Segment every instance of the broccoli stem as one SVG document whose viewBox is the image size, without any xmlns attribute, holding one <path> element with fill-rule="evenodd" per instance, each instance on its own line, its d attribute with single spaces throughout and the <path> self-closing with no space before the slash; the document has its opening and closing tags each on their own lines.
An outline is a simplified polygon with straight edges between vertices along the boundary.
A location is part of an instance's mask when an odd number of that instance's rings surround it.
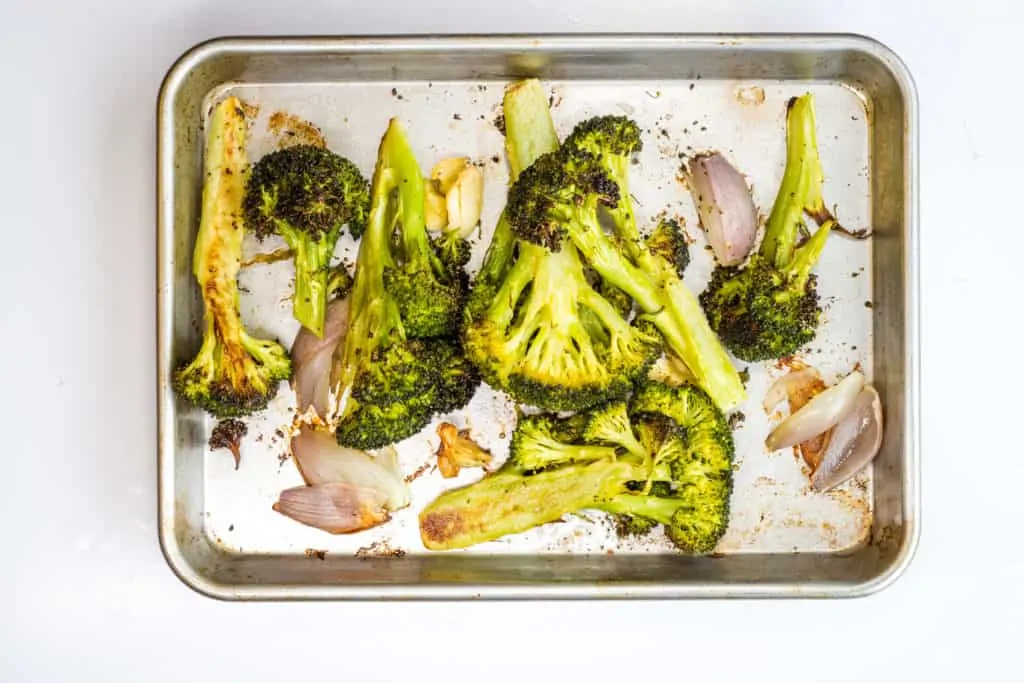
<svg viewBox="0 0 1024 683">
<path fill-rule="evenodd" d="M 826 220 L 823 224 L 805 244 L 795 250 L 793 258 L 785 269 L 788 277 L 788 286 L 786 291 L 795 296 L 804 296 L 805 288 L 812 269 L 821 255 L 828 236 L 835 224 L 833 220 Z"/>
<path fill-rule="evenodd" d="M 601 502 L 598 507 L 602 510 L 611 514 L 637 516 L 653 520 L 666 526 L 670 526 L 673 522 L 673 517 L 680 506 L 679 500 L 664 499 L 656 496 L 627 493 L 622 493 L 606 501 Z"/>
<path fill-rule="evenodd" d="M 278 230 L 294 253 L 295 277 L 293 297 L 293 314 L 296 320 L 319 337 L 323 336 L 329 287 L 328 282 L 330 275 L 330 261 L 333 256 L 333 246 L 336 242 L 340 233 L 340 227 L 324 235 L 319 239 L 313 240 L 304 232 L 278 222 Z"/>
<path fill-rule="evenodd" d="M 824 205 L 822 193 L 823 174 L 816 141 L 815 120 L 812 95 L 808 93 L 789 101 L 787 113 L 787 148 L 786 163 L 782 182 L 767 223 L 766 232 L 759 253 L 779 270 L 786 267 L 792 259 L 805 211 L 820 224 L 833 218 Z"/>
<path fill-rule="evenodd" d="M 586 465 L 571 465 L 525 477 L 519 472 L 497 472 L 469 486 L 446 492 L 429 504 L 420 514 L 421 537 L 426 548 L 432 550 L 448 550 L 462 548 L 493 540 L 509 534 L 522 532 L 543 524 L 555 521 L 566 515 L 598 504 L 602 499 L 613 497 L 634 470 L 628 464 L 603 461 Z"/>
<path fill-rule="evenodd" d="M 339 345 L 340 359 L 332 382 L 338 389 L 338 397 L 345 399 L 358 375 L 370 365 L 378 348 L 387 346 L 392 339 L 403 340 L 405 336 L 397 304 L 385 291 L 383 278 L 384 270 L 395 266 L 388 244 L 399 214 L 392 205 L 392 193 L 398 188 L 398 196 L 402 197 L 400 185 L 405 185 L 390 165 L 393 161 L 399 163 L 403 156 L 400 151 L 394 154 L 393 147 L 403 145 L 404 139 L 393 121 L 382 139 L 372 185 L 372 201 L 368 223 L 360 242 L 351 297 L 349 329 L 343 345 Z M 355 409 L 355 401 L 345 400 L 339 419 L 344 418 Z M 414 176 L 421 177 L 418 168 Z"/>
<path fill-rule="evenodd" d="M 727 354 L 711 328 L 696 297 L 678 277 L 666 277 L 661 268 L 654 272 L 642 270 L 629 261 L 596 222 L 596 198 L 590 198 L 571 215 L 566 217 L 567 221 L 580 227 L 569 231 L 569 235 L 587 261 L 606 280 L 632 297 L 648 317 L 660 330 L 671 348 L 689 367 L 699 383 L 723 410 L 728 410 L 745 400 L 745 389 Z"/>
<path fill-rule="evenodd" d="M 506 124 L 506 147 L 511 173 L 512 182 L 541 155 L 558 149 L 559 142 L 548 105 L 548 100 L 538 79 L 526 79 L 509 86 L 503 100 L 503 108 Z"/>
</svg>

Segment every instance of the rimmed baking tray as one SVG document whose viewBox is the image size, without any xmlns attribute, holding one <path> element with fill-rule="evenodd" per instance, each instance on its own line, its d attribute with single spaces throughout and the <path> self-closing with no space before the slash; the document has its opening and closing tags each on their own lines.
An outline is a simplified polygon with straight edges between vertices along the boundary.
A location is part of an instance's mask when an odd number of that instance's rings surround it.
<svg viewBox="0 0 1024 683">
<path fill-rule="evenodd" d="M 223 599 L 319 599 L 841 597 L 866 595 L 891 583 L 909 563 L 919 534 L 917 395 L 917 112 L 913 79 L 896 56 L 876 41 L 849 35 L 576 35 L 375 38 L 230 38 L 200 44 L 181 57 L 165 78 L 158 104 L 158 186 L 159 524 L 161 546 L 171 567 L 184 582 L 204 594 Z M 683 219 L 702 245 L 692 204 L 677 176 L 680 157 L 707 147 L 724 150 L 747 175 L 760 207 L 770 207 L 783 168 L 785 100 L 807 90 L 815 93 L 826 196 L 848 228 L 872 230 L 870 241 L 832 239 L 820 265 L 825 318 L 819 338 L 800 354 L 829 377 L 861 364 L 882 396 L 887 421 L 883 449 L 873 467 L 828 495 L 811 492 L 798 458 L 765 452 L 762 443 L 769 419 L 758 407 L 763 390 L 779 370 L 769 363 L 750 366 L 750 398 L 737 434 L 737 467 L 731 527 L 713 557 L 682 557 L 656 536 L 641 542 L 621 542 L 600 515 L 578 518 L 465 551 L 429 554 L 418 541 L 415 513 L 439 491 L 454 484 L 429 471 L 435 438 L 431 429 L 399 446 L 405 472 L 427 468 L 411 485 L 413 505 L 384 526 L 353 536 L 333 537 L 287 520 L 269 509 L 279 490 L 300 482 L 277 428 L 288 422 L 290 393 L 283 389 L 267 411 L 252 420 L 240 470 L 205 446 L 213 420 L 178 401 L 169 385 L 172 371 L 197 347 L 202 310 L 189 265 L 198 220 L 204 119 L 212 100 L 231 93 L 260 108 L 252 139 L 253 157 L 271 149 L 281 128 L 268 124 L 274 113 L 315 122 L 331 147 L 369 171 L 388 116 L 403 117 L 424 169 L 443 156 L 468 153 L 484 169 L 488 187 L 483 231 L 472 262 L 478 262 L 501 204 L 507 177 L 497 119 L 503 85 L 522 76 L 538 76 L 550 88 L 553 115 L 562 134 L 584 115 L 628 113 L 644 127 L 646 144 L 635 182 L 639 218 L 649 220 L 663 211 Z M 297 328 L 287 306 L 289 266 L 285 263 L 249 268 L 242 275 L 244 317 L 256 330 L 290 345 Z M 467 409 L 452 417 L 501 456 L 512 408 L 502 396 L 484 387 Z M 704 286 L 712 261 L 697 248 L 686 278 L 697 292 Z M 352 256 L 352 245 L 343 241 L 338 255 Z"/>
</svg>

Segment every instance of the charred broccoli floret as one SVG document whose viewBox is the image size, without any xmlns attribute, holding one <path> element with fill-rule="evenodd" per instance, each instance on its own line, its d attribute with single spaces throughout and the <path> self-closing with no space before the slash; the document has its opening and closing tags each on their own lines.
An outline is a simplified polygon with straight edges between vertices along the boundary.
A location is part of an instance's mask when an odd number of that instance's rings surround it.
<svg viewBox="0 0 1024 683">
<path fill-rule="evenodd" d="M 199 285 L 204 307 L 204 328 L 202 344 L 195 358 L 175 372 L 172 384 L 179 395 L 219 417 L 242 416 L 264 408 L 276 392 L 280 381 L 287 380 L 291 371 L 291 362 L 285 349 L 277 342 L 251 337 L 243 326 L 238 306 L 239 294 L 237 279 L 240 266 L 244 228 L 242 200 L 248 168 L 246 148 L 248 126 L 242 102 L 230 96 L 215 107 L 209 120 L 201 219 L 193 255 L 193 273 Z"/>
<path fill-rule="evenodd" d="M 488 383 L 509 393 L 515 400 L 551 410 L 579 410 L 627 393 L 634 379 L 643 375 L 660 351 L 660 338 L 649 330 L 632 324 L 590 281 L 573 246 L 554 251 L 514 238 L 504 216 L 498 225 L 467 307 L 464 340 L 466 353 Z M 536 81 L 525 81 L 511 86 L 505 96 L 506 137 L 513 177 L 534 163 L 535 155 L 558 146 L 545 95 Z"/>
<path fill-rule="evenodd" d="M 745 391 L 734 368 L 694 296 L 679 277 L 676 264 L 652 252 L 637 233 L 627 193 L 617 177 L 626 172 L 629 157 L 622 153 L 636 147 L 635 124 L 619 122 L 619 117 L 603 117 L 614 124 L 599 126 L 586 122 L 578 127 L 587 130 L 586 145 L 580 142 L 541 156 L 517 178 L 510 191 L 506 212 L 514 231 L 521 239 L 543 248 L 550 255 L 570 250 L 595 270 L 607 283 L 625 292 L 639 307 L 643 319 L 651 322 L 661 333 L 667 346 L 686 362 L 700 384 L 724 410 L 733 407 L 745 398 Z M 615 237 L 604 232 L 601 220 L 602 211 L 610 214 L 616 227 Z"/>
<path fill-rule="evenodd" d="M 338 443 L 362 449 L 376 448 L 411 436 L 424 427 L 434 413 L 452 411 L 468 402 L 480 380 L 464 358 L 457 340 L 441 336 L 461 314 L 461 295 L 436 275 L 444 270 L 428 239 L 423 222 L 423 177 L 403 129 L 397 120 L 392 120 L 381 142 L 372 187 L 370 215 L 360 245 L 351 295 L 349 328 L 343 344 L 336 350 L 332 378 L 339 405 L 333 418 Z"/>
<path fill-rule="evenodd" d="M 293 314 L 300 323 L 318 336 L 322 336 L 329 293 L 330 264 L 338 238 L 345 226 L 356 236 L 362 233 L 369 208 L 369 185 L 359 170 L 351 161 L 326 149 L 310 145 L 298 145 L 273 152 L 261 158 L 254 166 L 245 190 L 244 207 L 247 224 L 260 240 L 277 233 L 286 241 L 294 255 L 295 279 L 293 298 Z"/>
<path fill-rule="evenodd" d="M 821 313 L 816 286 L 816 278 L 811 272 L 823 249 L 834 222 L 822 199 L 821 186 L 823 179 L 816 141 L 814 109 L 812 95 L 806 94 L 790 101 L 787 114 L 787 157 L 784 177 L 767 224 L 766 233 L 758 253 L 753 256 L 746 267 L 717 268 L 701 300 L 711 324 L 726 345 L 738 358 L 748 361 L 774 359 L 791 354 L 815 338 Z M 802 246 L 796 246 L 805 213 L 810 216 L 821 226 Z"/>
<path fill-rule="evenodd" d="M 678 277 L 683 277 L 684 272 L 690 261 L 689 245 L 682 228 L 676 220 L 663 217 L 645 241 L 646 245 L 649 251 L 671 265 Z"/>
<path fill-rule="evenodd" d="M 732 481 L 733 441 L 725 419 L 707 395 L 695 386 L 673 387 L 645 382 L 625 410 L 624 404 L 611 404 L 566 420 L 548 415 L 521 418 L 513 436 L 509 459 L 498 471 L 469 486 L 447 492 L 428 505 L 420 515 L 421 536 L 427 549 L 444 550 L 469 546 L 560 519 L 564 515 L 591 508 L 614 514 L 621 532 L 643 534 L 662 524 L 669 539 L 684 553 L 701 554 L 712 552 L 727 528 Z M 597 424 L 598 442 L 591 439 Z"/>
</svg>

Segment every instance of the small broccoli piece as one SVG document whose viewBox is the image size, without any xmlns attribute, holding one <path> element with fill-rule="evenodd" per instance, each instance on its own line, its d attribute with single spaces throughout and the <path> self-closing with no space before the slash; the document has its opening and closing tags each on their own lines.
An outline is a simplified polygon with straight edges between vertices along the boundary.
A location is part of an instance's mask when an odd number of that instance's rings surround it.
<svg viewBox="0 0 1024 683">
<path fill-rule="evenodd" d="M 617 534 L 621 537 L 636 536 L 645 536 L 650 533 L 657 527 L 658 523 L 649 518 L 632 515 L 615 515 L 614 518 Z"/>
<path fill-rule="evenodd" d="M 631 209 L 623 209 L 626 195 L 607 170 L 628 165 L 613 152 L 603 157 L 594 157 L 593 149 L 567 146 L 557 152 L 543 155 L 521 174 L 510 190 L 506 212 L 515 233 L 521 238 L 556 254 L 572 249 L 605 280 L 631 297 L 642 311 L 642 318 L 652 323 L 661 333 L 667 346 L 686 362 L 699 382 L 724 409 L 732 408 L 746 397 L 737 372 L 710 326 L 697 300 L 678 275 L 675 265 L 649 251 L 645 243 L 637 237 Z M 605 233 L 601 220 L 601 211 L 610 211 L 618 227 L 617 239 Z M 606 142 L 609 149 L 618 150 L 616 138 Z"/>
<path fill-rule="evenodd" d="M 573 443 L 565 436 L 578 431 L 578 426 L 569 421 L 546 414 L 532 416 L 521 416 L 518 422 L 511 441 L 509 458 L 506 467 L 519 469 L 524 472 L 536 472 L 569 464 L 588 463 L 603 460 L 614 461 L 617 456 L 615 446 Z"/>
<path fill-rule="evenodd" d="M 211 450 L 226 449 L 232 453 L 236 470 L 239 470 L 241 455 L 240 451 L 241 441 L 248 432 L 246 424 L 240 420 L 233 418 L 229 418 L 219 422 L 212 431 L 207 444 Z"/>
<path fill-rule="evenodd" d="M 246 187 L 243 202 L 247 224 L 261 240 L 272 234 L 279 234 L 294 252 L 295 282 L 293 297 L 293 314 L 300 323 L 318 336 L 322 336 L 329 291 L 328 281 L 331 276 L 330 262 L 338 239 L 345 225 L 356 236 L 362 233 L 369 207 L 369 191 L 366 179 L 351 161 L 326 149 L 310 145 L 299 145 L 272 152 L 259 160 L 253 168 Z"/>
<path fill-rule="evenodd" d="M 631 324 L 591 283 L 574 248 L 570 247 L 555 252 L 514 238 L 504 216 L 498 225 L 466 309 L 463 339 L 465 352 L 488 383 L 509 393 L 518 401 L 551 410 L 579 410 L 628 393 L 634 379 L 643 375 L 660 351 L 660 339 L 649 331 Z M 512 85 L 505 95 L 506 139 L 514 177 L 535 161 L 532 155 L 558 146 L 545 95 L 535 80 Z"/>
<path fill-rule="evenodd" d="M 327 284 L 327 296 L 329 301 L 346 297 L 351 290 L 353 279 L 344 264 L 339 264 L 329 269 Z"/>
<path fill-rule="evenodd" d="M 291 375 L 291 362 L 285 349 L 279 343 L 250 336 L 243 326 L 238 306 L 239 293 L 237 279 L 240 266 L 244 225 L 241 202 L 248 168 L 246 149 L 248 127 L 242 103 L 231 96 L 216 106 L 209 121 L 201 218 L 193 255 L 193 273 L 199 285 L 204 307 L 204 328 L 202 344 L 195 358 L 175 372 L 172 385 L 179 395 L 218 417 L 242 416 L 263 409 L 276 392 L 279 383 Z"/>
<path fill-rule="evenodd" d="M 450 298 L 438 293 L 446 286 L 434 278 L 439 262 L 423 226 L 423 178 L 402 126 L 393 119 L 381 142 L 373 180 L 370 215 L 360 245 L 350 300 L 349 330 L 335 354 L 332 376 L 339 405 L 331 417 L 340 444 L 363 449 L 376 448 L 411 436 L 423 428 L 435 413 L 452 411 L 469 401 L 480 380 L 465 359 L 456 339 L 432 336 L 448 329 L 453 317 L 461 316 L 461 303 L 454 302 L 460 295 L 449 289 Z M 424 290 L 435 292 L 436 299 L 425 298 Z"/>
<path fill-rule="evenodd" d="M 638 440 L 634 434 L 624 401 L 614 401 L 588 411 L 586 415 L 587 419 L 582 434 L 582 440 L 591 443 L 601 443 L 621 447 L 627 452 L 641 458 L 647 458 L 650 453 Z"/>
<path fill-rule="evenodd" d="M 681 279 L 690 261 L 689 246 L 682 228 L 676 220 L 663 217 L 645 241 L 648 250 L 671 265 Z"/>
<path fill-rule="evenodd" d="M 523 531 L 585 509 L 597 509 L 613 515 L 621 533 L 645 534 L 661 523 L 668 538 L 682 551 L 693 555 L 712 552 L 728 525 L 733 446 L 725 419 L 705 393 L 693 386 L 675 388 L 647 382 L 640 387 L 627 412 L 622 404 L 613 404 L 568 420 L 545 415 L 521 418 L 512 439 L 509 461 L 497 472 L 472 485 L 444 493 L 425 508 L 420 517 L 421 535 L 428 550 L 461 548 Z M 638 451 L 601 444 L 632 442 L 643 444 Z M 597 428 L 599 443 L 589 440 Z"/>
<path fill-rule="evenodd" d="M 458 430 L 455 425 L 448 423 L 441 423 L 436 430 L 440 440 L 440 444 L 437 454 L 438 468 L 444 478 L 451 478 L 457 476 L 462 468 L 485 467 L 490 464 L 492 457 L 490 452 L 482 448 L 470 438 L 469 430 Z"/>
<path fill-rule="evenodd" d="M 821 314 L 813 269 L 835 224 L 834 220 L 825 207 L 821 194 L 822 174 L 816 142 L 813 96 L 807 94 L 790 101 L 787 114 L 787 158 L 783 181 L 776 198 L 759 252 L 752 257 L 746 267 L 717 268 L 700 299 L 711 324 L 728 348 L 740 359 L 750 361 L 774 359 L 791 354 L 815 338 Z M 806 212 L 821 226 L 802 246 L 796 246 Z"/>
</svg>

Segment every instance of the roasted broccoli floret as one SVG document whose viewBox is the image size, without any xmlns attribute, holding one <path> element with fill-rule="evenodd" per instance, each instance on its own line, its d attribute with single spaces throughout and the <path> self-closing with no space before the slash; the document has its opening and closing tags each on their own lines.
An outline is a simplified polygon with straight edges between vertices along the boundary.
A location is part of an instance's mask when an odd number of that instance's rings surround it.
<svg viewBox="0 0 1024 683">
<path fill-rule="evenodd" d="M 366 179 L 351 161 L 326 149 L 310 145 L 299 145 L 276 151 L 264 156 L 254 165 L 245 190 L 244 207 L 247 224 L 260 240 L 277 233 L 287 242 L 294 255 L 295 279 L 293 298 L 293 314 L 300 323 L 318 336 L 322 336 L 329 292 L 330 264 L 338 238 L 345 226 L 356 236 L 362 233 L 369 208 L 369 189 Z"/>
<path fill-rule="evenodd" d="M 444 478 L 451 478 L 457 476 L 462 468 L 487 467 L 492 461 L 492 454 L 471 439 L 469 430 L 460 430 L 454 425 L 450 423 L 441 423 L 436 430 L 441 441 L 437 453 L 437 460 L 438 468 Z"/>
<path fill-rule="evenodd" d="M 193 255 L 193 273 L 199 285 L 204 307 L 204 332 L 201 347 L 193 360 L 174 373 L 173 385 L 179 395 L 219 417 L 242 416 L 264 408 L 276 392 L 280 381 L 287 380 L 291 371 L 291 362 L 285 349 L 277 342 L 251 337 L 243 326 L 238 306 L 239 293 L 237 280 L 240 264 L 245 223 L 242 210 L 242 199 L 248 168 L 246 147 L 248 127 L 242 102 L 230 96 L 215 107 L 209 120 L 201 217 Z"/>
<path fill-rule="evenodd" d="M 424 427 L 434 413 L 451 411 L 466 404 L 480 382 L 476 373 L 463 356 L 457 339 L 434 336 L 446 332 L 461 314 L 460 295 L 441 282 L 433 265 L 440 263 L 426 235 L 423 220 L 423 178 L 401 123 L 392 119 L 381 143 L 373 180 L 370 215 L 360 245 L 351 295 L 349 329 L 336 353 L 332 375 L 338 405 L 333 416 L 338 443 L 362 449 L 373 449 L 409 437 Z"/>
<path fill-rule="evenodd" d="M 711 324 L 726 345 L 738 358 L 748 361 L 774 359 L 791 354 L 815 338 L 821 314 L 813 269 L 835 224 L 822 199 L 821 188 L 823 177 L 816 143 L 815 122 L 812 95 L 806 94 L 789 102 L 787 116 L 787 158 L 783 180 L 771 212 L 761 247 L 745 267 L 717 268 L 701 300 Z M 805 213 L 821 226 L 802 246 L 796 247 Z"/>
<path fill-rule="evenodd" d="M 605 116 L 606 126 L 586 122 L 576 129 L 587 131 L 582 140 L 540 157 L 518 177 L 510 190 L 506 213 L 516 235 L 551 254 L 576 253 L 609 284 L 621 290 L 636 302 L 644 318 L 660 331 L 666 345 L 687 363 L 697 380 L 723 409 L 730 409 L 746 397 L 737 372 L 705 318 L 697 300 L 680 278 L 676 264 L 652 252 L 639 236 L 624 186 L 617 178 L 627 171 L 629 149 L 637 149 L 638 134 L 633 123 Z M 617 235 L 608 235 L 601 224 L 602 211 L 611 215 Z"/>
<path fill-rule="evenodd" d="M 620 532 L 643 534 L 662 524 L 670 541 L 687 554 L 704 554 L 713 551 L 728 525 L 732 477 L 733 441 L 725 419 L 706 394 L 693 385 L 675 388 L 654 383 L 643 383 L 625 411 L 623 404 L 611 404 L 566 420 L 547 415 L 520 418 L 513 437 L 509 460 L 496 472 L 467 487 L 445 492 L 420 514 L 421 537 L 428 549 L 441 550 L 465 547 L 523 531 L 585 509 L 603 510 L 615 516 Z M 600 435 L 596 443 L 591 437 L 596 424 Z"/>
<path fill-rule="evenodd" d="M 498 225 L 467 307 L 464 340 L 466 353 L 488 383 L 509 393 L 517 401 L 552 410 L 579 410 L 627 393 L 634 379 L 644 374 L 660 351 L 659 336 L 633 323 L 593 286 L 573 246 L 554 251 L 514 238 L 504 217 Z M 504 100 L 507 145 L 513 177 L 534 162 L 535 155 L 558 146 L 546 99 L 537 81 L 525 81 L 509 87 Z"/>
<path fill-rule="evenodd" d="M 679 277 L 683 277 L 684 272 L 690 261 L 689 245 L 682 228 L 676 220 L 663 217 L 645 241 L 646 245 L 650 252 L 669 263 Z"/>
</svg>

